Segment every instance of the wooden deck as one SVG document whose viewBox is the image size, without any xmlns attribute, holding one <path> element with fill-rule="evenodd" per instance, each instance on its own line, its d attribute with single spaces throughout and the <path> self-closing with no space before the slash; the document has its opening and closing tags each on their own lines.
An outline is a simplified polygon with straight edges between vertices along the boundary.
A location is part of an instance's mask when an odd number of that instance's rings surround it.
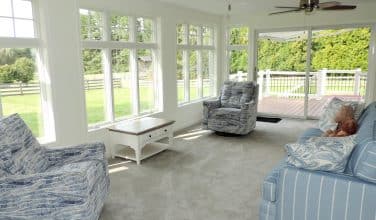
<svg viewBox="0 0 376 220">
<path fill-rule="evenodd" d="M 259 101 L 258 108 L 258 112 L 262 114 L 278 115 L 283 116 L 300 117 L 304 117 L 304 98 L 295 98 L 273 97 L 265 97 Z M 330 101 L 333 97 L 337 97 L 343 100 L 354 101 L 359 101 L 363 98 L 359 96 L 324 96 L 320 98 L 310 98 L 308 102 L 308 116 L 311 118 L 319 118 L 321 115 L 324 108 Z"/>
</svg>

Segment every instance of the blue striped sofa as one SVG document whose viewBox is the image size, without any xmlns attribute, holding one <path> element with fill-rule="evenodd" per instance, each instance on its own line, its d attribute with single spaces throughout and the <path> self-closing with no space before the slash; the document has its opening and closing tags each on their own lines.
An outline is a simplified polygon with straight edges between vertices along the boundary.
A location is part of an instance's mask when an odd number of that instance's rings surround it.
<svg viewBox="0 0 376 220">
<path fill-rule="evenodd" d="M 333 220 L 376 220 L 376 103 L 371 103 L 362 114 L 358 121 L 359 127 L 356 140 L 356 146 L 348 162 L 346 170 L 343 174 L 336 174 L 327 172 L 311 171 L 296 168 L 288 165 L 283 161 L 277 165 L 265 179 L 262 188 L 262 198 L 259 215 L 259 220 L 324 220 L 328 219 Z M 304 132 L 301 136 L 298 141 L 302 142 L 310 137 L 323 135 L 319 129 L 311 128 Z"/>
<path fill-rule="evenodd" d="M 93 220 L 98 219 L 109 189 L 109 177 L 105 153 L 105 146 L 101 143 L 96 143 L 60 148 L 48 148 L 40 146 L 22 119 L 16 114 L 0 119 L 0 219 L 76 219 Z"/>
</svg>

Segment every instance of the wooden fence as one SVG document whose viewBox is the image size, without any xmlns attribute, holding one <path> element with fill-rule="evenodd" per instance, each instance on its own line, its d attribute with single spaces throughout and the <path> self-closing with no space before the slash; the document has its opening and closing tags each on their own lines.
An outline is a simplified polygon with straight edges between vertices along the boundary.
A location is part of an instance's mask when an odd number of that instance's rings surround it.
<svg viewBox="0 0 376 220">
<path fill-rule="evenodd" d="M 22 95 L 39 94 L 40 92 L 40 87 L 39 83 L 14 83 L 10 84 L 0 84 L 0 92 L 1 96 L 17 96 Z M 84 80 L 85 91 L 86 90 L 103 89 L 104 87 L 104 80 L 102 79 L 92 79 L 88 80 Z M 113 80 L 113 84 L 114 88 L 121 88 L 121 78 L 114 78 Z"/>
</svg>

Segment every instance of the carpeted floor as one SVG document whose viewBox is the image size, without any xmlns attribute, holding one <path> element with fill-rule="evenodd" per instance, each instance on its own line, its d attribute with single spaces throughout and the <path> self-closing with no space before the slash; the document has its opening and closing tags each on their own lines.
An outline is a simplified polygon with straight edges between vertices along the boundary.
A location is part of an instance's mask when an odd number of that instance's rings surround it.
<svg viewBox="0 0 376 220">
<path fill-rule="evenodd" d="M 258 219 L 258 207 L 260 199 L 260 186 L 264 177 L 284 156 L 283 144 L 294 142 L 299 134 L 305 129 L 315 125 L 315 121 L 308 121 L 284 119 L 278 124 L 258 122 L 256 130 L 247 136 L 239 137 L 229 137 L 219 136 L 209 131 L 204 131 L 198 126 L 189 129 L 177 135 L 174 141 L 174 147 L 153 157 L 143 161 L 141 167 L 132 162 L 117 159 L 110 161 L 111 183 L 110 195 L 105 204 L 100 219 L 107 220 L 224 220 L 249 220 Z"/>
</svg>

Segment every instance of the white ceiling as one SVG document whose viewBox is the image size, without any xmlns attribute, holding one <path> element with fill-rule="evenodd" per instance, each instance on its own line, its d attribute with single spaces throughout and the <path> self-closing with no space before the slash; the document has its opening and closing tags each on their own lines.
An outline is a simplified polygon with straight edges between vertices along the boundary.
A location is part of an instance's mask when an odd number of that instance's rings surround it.
<svg viewBox="0 0 376 220">
<path fill-rule="evenodd" d="M 299 4 L 299 0 L 158 0 L 160 1 L 177 5 L 183 7 L 199 10 L 205 12 L 216 14 L 227 14 L 227 5 L 229 1 L 232 6 L 232 13 L 235 14 L 247 13 L 256 14 L 268 14 L 269 12 L 276 11 L 273 6 L 296 6 Z M 373 2 L 376 0 L 336 0 L 343 3 L 352 4 L 359 4 L 367 2 Z M 321 0 L 320 2 L 332 1 L 330 0 Z"/>
</svg>

